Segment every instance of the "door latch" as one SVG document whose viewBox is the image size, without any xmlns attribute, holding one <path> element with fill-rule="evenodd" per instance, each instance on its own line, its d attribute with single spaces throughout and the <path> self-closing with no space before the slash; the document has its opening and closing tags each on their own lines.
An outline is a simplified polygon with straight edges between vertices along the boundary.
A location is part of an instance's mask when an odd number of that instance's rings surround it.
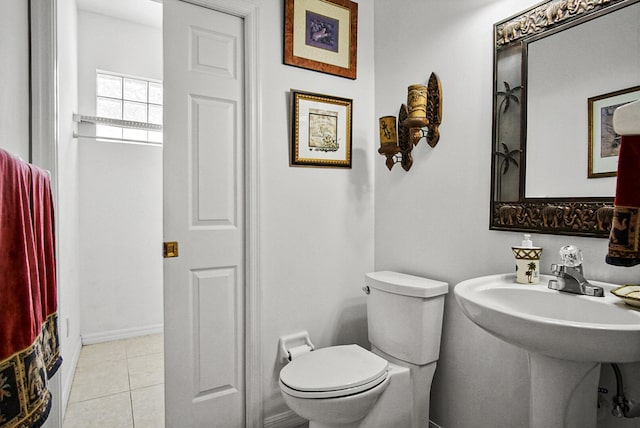
<svg viewBox="0 0 640 428">
<path fill-rule="evenodd" d="M 178 257 L 178 242 L 172 241 L 174 242 L 164 242 L 163 245 L 163 257 L 166 258 L 171 258 Z"/>
</svg>

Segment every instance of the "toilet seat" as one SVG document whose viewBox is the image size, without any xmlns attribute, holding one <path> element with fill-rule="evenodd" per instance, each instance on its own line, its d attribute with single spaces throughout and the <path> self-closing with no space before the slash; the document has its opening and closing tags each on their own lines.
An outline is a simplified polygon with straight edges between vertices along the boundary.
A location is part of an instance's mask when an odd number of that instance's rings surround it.
<svg viewBox="0 0 640 428">
<path fill-rule="evenodd" d="M 308 392 L 290 388 L 280 379 L 280 389 L 285 393 L 294 397 L 301 398 L 309 398 L 313 399 L 326 398 L 336 398 L 348 396 L 360 393 L 372 389 L 381 384 L 388 379 L 388 374 L 386 372 L 378 378 L 368 383 L 356 387 L 337 390 Z"/>
<path fill-rule="evenodd" d="M 388 377 L 388 361 L 356 345 L 342 345 L 319 349 L 299 357 L 281 370 L 280 375 L 280 386 L 284 393 L 301 398 L 331 398 L 342 397 L 368 390 L 382 383 Z"/>
</svg>

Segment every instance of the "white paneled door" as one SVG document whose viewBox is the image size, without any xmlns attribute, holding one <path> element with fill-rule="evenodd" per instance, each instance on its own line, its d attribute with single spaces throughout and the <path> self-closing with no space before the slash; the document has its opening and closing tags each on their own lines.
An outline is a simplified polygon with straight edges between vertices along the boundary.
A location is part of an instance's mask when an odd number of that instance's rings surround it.
<svg viewBox="0 0 640 428">
<path fill-rule="evenodd" d="M 244 144 L 244 62 L 243 19 L 178 0 L 163 0 L 164 26 L 164 241 L 178 241 L 178 256 L 164 260 L 165 309 L 165 370 L 166 428 L 212 427 L 229 428 L 245 426 L 244 295 L 245 267 Z"/>
</svg>

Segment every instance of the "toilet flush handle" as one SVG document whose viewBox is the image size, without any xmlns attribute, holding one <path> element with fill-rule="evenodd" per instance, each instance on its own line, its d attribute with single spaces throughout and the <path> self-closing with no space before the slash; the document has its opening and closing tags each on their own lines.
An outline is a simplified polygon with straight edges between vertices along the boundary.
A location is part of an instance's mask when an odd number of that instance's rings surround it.
<svg viewBox="0 0 640 428">
<path fill-rule="evenodd" d="M 365 294 L 369 295 L 370 294 L 370 290 L 369 286 L 365 286 L 361 288 L 363 289 L 361 290 L 363 290 Z"/>
</svg>

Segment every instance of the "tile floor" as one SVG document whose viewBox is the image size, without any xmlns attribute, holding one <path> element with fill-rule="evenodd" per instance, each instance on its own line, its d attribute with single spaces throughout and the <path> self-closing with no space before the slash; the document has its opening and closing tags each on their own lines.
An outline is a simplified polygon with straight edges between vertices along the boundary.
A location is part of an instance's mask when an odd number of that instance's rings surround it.
<svg viewBox="0 0 640 428">
<path fill-rule="evenodd" d="M 163 336 L 160 334 L 84 346 L 81 351 L 73 382 L 64 422 L 62 428 L 164 428 L 164 379 Z"/>
</svg>

